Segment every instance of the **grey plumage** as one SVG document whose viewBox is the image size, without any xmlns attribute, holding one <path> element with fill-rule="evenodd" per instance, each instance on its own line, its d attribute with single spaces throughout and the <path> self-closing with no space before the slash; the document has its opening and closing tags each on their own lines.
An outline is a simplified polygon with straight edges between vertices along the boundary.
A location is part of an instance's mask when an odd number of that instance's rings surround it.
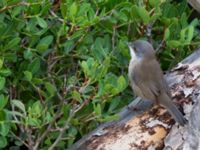
<svg viewBox="0 0 200 150">
<path fill-rule="evenodd" d="M 134 93 L 144 99 L 146 99 L 153 100 L 155 103 L 160 104 L 165 107 L 169 111 L 172 116 L 180 125 L 184 125 L 186 123 L 186 119 L 184 118 L 182 114 L 173 103 L 171 100 L 170 91 L 169 93 L 168 87 L 164 79 L 162 71 L 158 62 L 156 59 L 154 50 L 151 44 L 146 41 L 140 40 L 138 40 L 132 43 L 129 43 L 130 52 L 131 54 L 131 58 L 129 66 L 129 77 Z"/>
</svg>

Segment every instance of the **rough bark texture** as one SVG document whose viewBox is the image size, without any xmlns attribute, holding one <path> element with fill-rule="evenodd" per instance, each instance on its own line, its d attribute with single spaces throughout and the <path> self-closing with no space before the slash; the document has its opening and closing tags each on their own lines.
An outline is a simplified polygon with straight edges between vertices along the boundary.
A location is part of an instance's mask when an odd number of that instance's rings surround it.
<svg viewBox="0 0 200 150">
<path fill-rule="evenodd" d="M 164 108 L 157 106 L 151 108 L 152 104 L 148 101 L 143 101 L 138 104 L 139 98 L 135 100 L 126 108 L 120 113 L 120 120 L 118 121 L 104 124 L 72 146 L 71 150 L 122 150 L 147 150 L 159 149 L 172 150 L 180 149 L 189 150 L 196 150 L 200 149 L 200 117 L 198 116 L 198 112 L 200 109 L 200 101 L 199 103 L 200 95 L 200 49 L 199 49 L 187 58 L 180 63 L 166 75 L 166 80 L 170 87 L 173 99 L 173 100 L 177 105 L 182 106 L 185 116 L 189 121 L 188 125 L 182 127 L 175 123 L 169 114 Z M 130 110 L 135 107 L 138 109 Z"/>
</svg>

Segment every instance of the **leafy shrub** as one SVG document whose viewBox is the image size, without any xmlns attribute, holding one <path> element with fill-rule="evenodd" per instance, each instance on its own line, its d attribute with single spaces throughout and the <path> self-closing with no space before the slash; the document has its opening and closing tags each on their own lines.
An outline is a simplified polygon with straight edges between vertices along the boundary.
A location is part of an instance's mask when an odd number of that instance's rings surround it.
<svg viewBox="0 0 200 150">
<path fill-rule="evenodd" d="M 45 0 L 0 0 L 0 44 L 1 53 L 0 60 L 0 148 L 20 149 L 24 147 L 38 149 L 54 149 L 55 146 L 59 149 L 70 147 L 76 141 L 103 122 L 119 119 L 116 114 L 126 105 L 132 100 L 132 91 L 128 88 L 127 68 L 130 57 L 126 42 L 140 38 L 149 39 L 155 47 L 160 47 L 158 53 L 163 68 L 166 69 L 171 65 L 175 64 L 190 53 L 194 46 L 199 44 L 198 30 L 195 26 L 199 25 L 199 20 L 194 19 L 189 23 L 187 20 L 192 10 L 187 5 L 186 0 L 181 2 L 176 2 L 161 0 L 153 0 L 145 1 L 137 0 L 133 1 L 125 0 L 96 0 L 92 1 L 86 0 L 82 1 L 74 0 L 57 0 L 53 1 Z"/>
</svg>

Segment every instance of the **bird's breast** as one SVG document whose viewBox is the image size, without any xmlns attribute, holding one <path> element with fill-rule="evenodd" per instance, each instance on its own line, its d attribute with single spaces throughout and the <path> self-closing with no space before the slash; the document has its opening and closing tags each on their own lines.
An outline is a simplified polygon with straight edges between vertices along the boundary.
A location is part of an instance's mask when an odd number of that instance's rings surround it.
<svg viewBox="0 0 200 150">
<path fill-rule="evenodd" d="M 140 88 L 137 86 L 136 82 L 137 78 L 141 75 L 139 75 L 137 70 L 140 69 L 138 70 L 142 69 L 140 65 L 142 64 L 140 62 L 136 60 L 135 62 L 135 60 L 131 60 L 129 64 L 129 69 L 128 74 L 131 85 L 132 88 L 135 94 L 136 95 L 141 97 L 144 98 L 144 96 Z"/>
<path fill-rule="evenodd" d="M 136 85 L 134 81 L 131 83 L 131 86 L 133 90 L 134 94 L 144 99 L 146 99 L 143 93 L 143 91 L 141 91 L 141 89 Z"/>
<path fill-rule="evenodd" d="M 141 65 L 141 60 L 138 59 L 134 59 L 132 58 L 129 63 L 129 73 L 132 69 L 133 71 L 135 67 L 139 67 L 140 63 Z"/>
</svg>

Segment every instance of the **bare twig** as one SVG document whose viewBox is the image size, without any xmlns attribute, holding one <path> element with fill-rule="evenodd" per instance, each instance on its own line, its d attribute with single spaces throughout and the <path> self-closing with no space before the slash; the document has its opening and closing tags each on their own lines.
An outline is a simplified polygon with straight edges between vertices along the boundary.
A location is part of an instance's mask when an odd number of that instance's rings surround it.
<svg viewBox="0 0 200 150">
<path fill-rule="evenodd" d="M 30 145 L 29 145 L 19 137 L 15 135 L 12 131 L 9 132 L 18 140 L 22 143 L 28 148 L 30 149 Z"/>
<path fill-rule="evenodd" d="M 38 93 L 41 103 L 44 104 L 44 100 L 42 95 L 40 91 L 40 88 L 39 87 L 35 87 Z"/>
<path fill-rule="evenodd" d="M 164 45 L 165 44 L 165 40 L 163 39 L 160 44 L 159 44 L 155 50 L 157 53 L 159 52 Z"/>
<path fill-rule="evenodd" d="M 150 43 L 153 43 L 152 34 L 152 29 L 155 22 L 154 20 L 154 22 L 147 25 L 146 28 L 146 34 L 147 38 Z M 155 51 L 157 52 L 161 50 L 160 49 L 164 46 L 165 42 L 164 38 L 159 45 L 157 47 Z"/>
<path fill-rule="evenodd" d="M 58 136 L 54 142 L 48 150 L 53 150 L 57 144 L 58 144 L 61 139 L 62 139 L 63 135 L 68 128 L 69 128 L 69 124 L 70 120 L 74 117 L 75 113 L 76 112 L 72 110 L 68 118 L 63 127 L 63 128 L 60 129 L 60 132 Z"/>
<path fill-rule="evenodd" d="M 10 87 L 10 94 L 9 94 L 10 96 L 10 100 L 14 99 L 13 98 L 13 87 Z M 13 113 L 13 117 L 15 121 L 19 122 L 18 118 L 16 117 L 15 113 Z M 15 111 L 15 109 L 13 105 L 11 105 L 12 111 Z M 21 128 L 20 126 L 20 130 L 24 131 L 21 129 Z"/>
<path fill-rule="evenodd" d="M 54 116 L 53 120 L 50 122 L 47 128 L 43 133 L 42 135 L 38 136 L 38 137 L 33 148 L 33 150 L 37 150 L 38 148 L 38 147 L 43 140 L 48 134 L 50 132 L 53 125 L 56 121 L 62 114 L 62 113 L 59 108 Z M 49 55 L 48 59 L 47 63 L 48 61 L 48 76 L 51 81 L 51 82 L 56 88 L 56 84 L 51 74 L 51 70 L 52 70 L 57 61 L 57 58 L 55 61 L 54 56 Z M 60 107 L 63 105 L 64 101 L 64 97 L 67 92 L 67 90 L 70 90 L 66 88 L 66 76 L 65 74 L 63 90 L 63 94 L 60 94 L 57 90 L 57 95 L 60 101 L 59 105 L 57 106 Z"/>
<path fill-rule="evenodd" d="M 48 75 L 47 73 L 49 80 L 50 78 L 51 82 L 55 88 L 56 87 L 57 87 L 53 77 L 52 76 L 51 71 L 55 65 L 57 63 L 58 59 L 56 60 L 51 57 L 53 56 L 54 58 L 54 54 L 50 55 L 49 55 L 47 63 L 48 63 Z M 59 100 L 63 102 L 64 100 L 64 99 L 60 93 L 58 92 L 60 91 L 57 91 L 57 95 L 59 99 Z"/>
<path fill-rule="evenodd" d="M 116 30 L 115 26 L 113 26 L 113 30 L 112 39 L 112 51 L 114 51 L 115 47 L 115 42 Z"/>
<path fill-rule="evenodd" d="M 85 34 L 82 35 L 79 39 L 74 45 L 75 48 L 79 43 L 81 43 L 88 32 L 90 28 L 89 26 L 86 30 L 85 28 L 86 31 Z"/>
<path fill-rule="evenodd" d="M 61 23 L 65 23 L 65 20 L 56 15 L 53 10 L 49 10 L 50 14 L 54 17 L 58 19 L 58 21 L 63 22 Z"/>
<path fill-rule="evenodd" d="M 153 42 L 152 37 L 152 30 L 153 24 L 148 24 L 146 27 L 146 35 L 149 42 L 152 43 Z"/>
<path fill-rule="evenodd" d="M 15 7 L 20 6 L 26 6 L 37 5 L 43 3 L 43 1 L 39 2 L 41 1 L 38 2 L 28 3 L 24 1 L 11 5 L 7 6 L 4 6 L 4 7 L 0 9 L 0 13 L 4 12 Z"/>
<path fill-rule="evenodd" d="M 58 143 L 62 140 L 63 136 L 63 135 L 68 128 L 69 128 L 69 124 L 70 120 L 74 117 L 76 113 L 80 110 L 90 102 L 92 98 L 92 95 L 89 99 L 85 100 L 82 104 L 77 106 L 73 109 L 72 109 L 70 114 L 67 120 L 64 125 L 60 130 L 60 132 L 57 138 L 48 150 L 53 150 Z"/>
<path fill-rule="evenodd" d="M 32 131 L 31 128 L 27 127 L 28 128 L 25 128 L 27 134 L 28 140 L 29 149 L 32 150 L 33 148 L 34 143 L 32 135 Z"/>
<path fill-rule="evenodd" d="M 66 95 L 68 90 L 67 86 L 66 82 L 67 84 L 67 75 L 65 73 L 63 83 L 63 96 L 65 96 Z"/>
<path fill-rule="evenodd" d="M 131 28 L 131 23 L 130 21 L 128 25 L 127 36 L 130 34 Z"/>
<path fill-rule="evenodd" d="M 0 13 L 4 12 L 15 7 L 20 6 L 29 6 L 30 4 L 23 1 L 24 2 L 20 2 L 16 4 L 8 6 L 6 6 L 0 9 Z"/>
<path fill-rule="evenodd" d="M 57 15 L 56 16 L 56 12 L 55 14 L 54 11 L 50 9 L 49 11 L 51 15 L 55 18 L 58 18 L 56 19 L 62 23 L 66 24 L 68 26 L 73 26 L 73 24 L 71 22 L 67 21 L 64 19 L 63 19 Z"/>
<path fill-rule="evenodd" d="M 33 148 L 33 150 L 37 150 L 39 145 L 40 145 L 41 141 L 43 141 L 43 140 L 47 135 L 50 131 L 53 125 L 56 121 L 61 115 L 60 109 L 59 112 L 58 110 L 54 117 L 51 123 L 50 122 L 47 128 L 43 134 L 37 138 L 37 139 Z"/>
</svg>

